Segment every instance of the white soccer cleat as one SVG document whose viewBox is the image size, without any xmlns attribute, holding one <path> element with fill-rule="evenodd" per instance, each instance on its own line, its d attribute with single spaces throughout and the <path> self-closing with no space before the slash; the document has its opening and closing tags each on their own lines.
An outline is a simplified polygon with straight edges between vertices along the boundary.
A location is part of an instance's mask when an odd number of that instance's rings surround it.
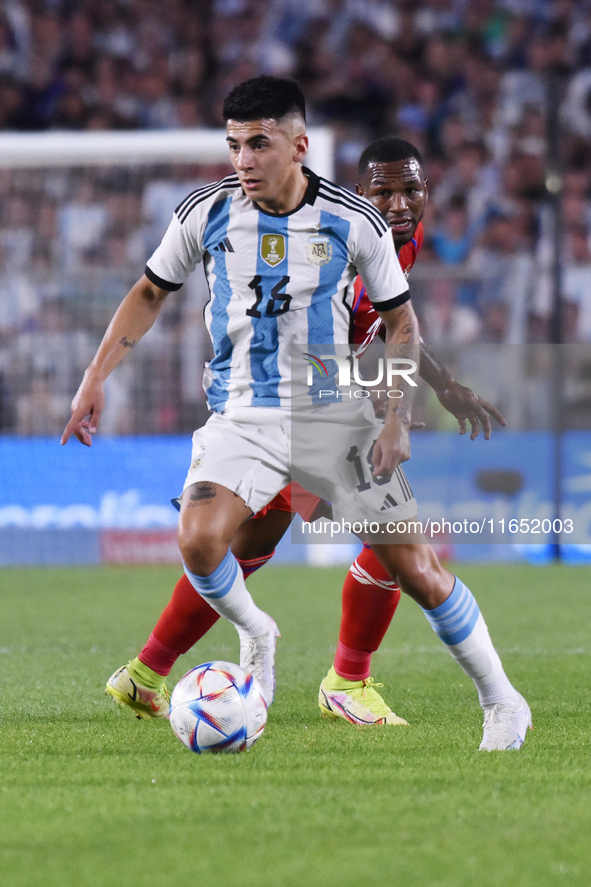
<svg viewBox="0 0 591 887">
<path fill-rule="evenodd" d="M 529 706 L 523 697 L 519 695 L 518 701 L 511 704 L 498 703 L 484 708 L 483 737 L 479 749 L 488 751 L 501 750 L 516 750 L 520 748 L 525 740 L 527 729 L 532 729 L 532 718 Z"/>
<path fill-rule="evenodd" d="M 269 630 L 264 634 L 254 638 L 240 636 L 240 666 L 248 674 L 252 675 L 259 683 L 268 707 L 273 701 L 275 688 L 275 679 L 274 662 L 276 643 L 276 639 L 281 636 L 275 623 L 269 616 L 270 624 Z"/>
</svg>

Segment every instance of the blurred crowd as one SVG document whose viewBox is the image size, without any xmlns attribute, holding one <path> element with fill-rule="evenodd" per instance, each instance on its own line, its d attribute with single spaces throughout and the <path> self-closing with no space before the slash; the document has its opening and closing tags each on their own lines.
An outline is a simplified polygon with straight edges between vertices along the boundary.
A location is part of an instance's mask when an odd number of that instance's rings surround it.
<svg viewBox="0 0 591 887">
<path fill-rule="evenodd" d="M 297 78 L 307 96 L 310 124 L 331 126 L 335 133 L 337 181 L 352 189 L 360 151 L 375 137 L 395 133 L 414 143 L 423 153 L 431 193 L 425 218 L 425 246 L 412 273 L 411 286 L 425 341 L 435 344 L 546 342 L 553 336 L 553 259 L 557 241 L 562 264 L 562 337 L 566 342 L 591 343 L 591 0 L 166 0 L 3 0 L 0 4 L 0 131 L 147 129 L 220 127 L 222 98 L 234 83 L 262 72 Z M 113 309 L 157 243 L 178 194 L 225 173 L 223 168 L 150 170 L 143 175 L 117 170 L 70 176 L 0 170 L 0 254 L 3 270 L 0 286 L 0 430 L 22 433 L 54 433 L 63 422 L 67 403 Z M 198 317 L 205 292 L 199 280 L 170 313 L 133 371 L 122 369 L 111 400 L 122 405 L 113 418 L 112 431 L 172 431 L 192 426 L 203 405 L 195 375 L 207 349 Z M 547 185 L 549 165 L 561 173 L 551 186 L 562 195 L 558 233 L 555 227 Z M 156 373 L 161 388 L 142 403 L 142 384 L 154 363 L 167 369 Z M 548 149 L 548 117 L 555 99 L 557 117 Z M 34 407 L 55 394 L 42 422 Z M 30 382 L 24 395 L 15 382 L 17 372 Z"/>
</svg>

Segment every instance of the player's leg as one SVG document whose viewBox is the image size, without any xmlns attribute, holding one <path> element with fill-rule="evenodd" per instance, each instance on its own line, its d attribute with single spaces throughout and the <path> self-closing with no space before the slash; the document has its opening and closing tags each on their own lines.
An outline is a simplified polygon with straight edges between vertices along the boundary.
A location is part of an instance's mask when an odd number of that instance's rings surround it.
<svg viewBox="0 0 591 887">
<path fill-rule="evenodd" d="M 196 593 L 187 576 L 183 574 L 176 585 L 171 598 L 155 626 L 145 646 L 137 658 L 160 676 L 167 676 L 178 656 L 185 653 L 201 639 L 218 619 L 219 615 L 203 597 Z M 291 513 L 271 509 L 259 518 L 255 516 L 240 526 L 232 541 L 231 548 L 246 579 L 270 560 L 278 543 L 291 523 Z"/>
<path fill-rule="evenodd" d="M 371 452 L 381 428 L 377 426 L 373 409 L 365 400 L 329 404 L 324 410 L 307 414 L 304 421 L 294 421 L 292 440 L 293 475 L 312 492 L 330 502 L 335 520 L 342 520 L 353 524 L 368 517 L 368 523 L 378 526 L 384 520 L 385 496 L 381 486 L 366 482 Z M 369 676 L 371 655 L 378 647 L 393 616 L 401 594 L 392 578 L 369 548 L 364 548 L 347 575 L 343 590 L 341 624 L 335 661 L 320 686 L 318 699 L 321 712 L 329 717 L 340 718 L 355 724 L 407 724 L 386 705 Z M 411 495 L 397 477 L 392 479 L 393 501 L 403 503 L 405 518 L 415 509 L 414 502 L 407 504 Z"/>
<path fill-rule="evenodd" d="M 527 704 L 513 687 L 505 674 L 477 605 L 470 591 L 439 564 L 436 555 L 423 538 L 417 538 L 415 521 L 416 503 L 409 484 L 400 466 L 389 478 L 373 483 L 366 478 L 364 460 L 370 463 L 375 441 L 382 431 L 362 400 L 353 421 L 344 422 L 339 411 L 312 415 L 303 423 L 297 447 L 292 439 L 292 451 L 302 461 L 298 470 L 318 483 L 308 487 L 332 503 L 335 519 L 367 520 L 370 525 L 396 526 L 397 543 L 383 544 L 378 531 L 373 540 L 375 552 L 392 579 L 398 582 L 422 607 L 433 628 L 456 660 L 475 683 L 485 714 L 484 736 L 481 749 L 520 747 L 531 718 Z M 408 538 L 401 537 L 399 526 L 408 520 Z M 343 401 L 343 411 L 346 416 L 352 412 L 352 399 L 350 404 Z"/>
<path fill-rule="evenodd" d="M 247 518 L 258 511 L 289 483 L 289 416 L 279 410 L 250 407 L 213 415 L 206 424 L 193 435 L 192 459 L 180 503 L 179 530 L 179 544 L 188 580 L 217 612 L 234 624 L 242 637 L 255 637 L 269 626 L 270 618 L 255 605 L 247 589 L 230 545 L 235 534 Z"/>
<path fill-rule="evenodd" d="M 189 650 L 212 626 L 221 617 L 194 589 L 184 573 L 177 582 L 170 599 L 140 653 L 126 665 L 119 668 L 107 681 L 106 692 L 118 702 L 131 708 L 142 718 L 168 717 L 169 693 L 166 684 L 166 678 L 179 656 Z"/>
<path fill-rule="evenodd" d="M 187 642 L 196 632 L 189 632 L 188 638 L 183 630 L 182 617 L 185 613 L 198 622 L 200 632 L 205 633 L 218 618 L 219 612 L 205 597 L 196 593 L 195 582 L 185 568 L 190 591 L 185 583 L 177 583 L 171 603 L 162 615 L 156 628 L 161 634 L 161 638 L 153 633 L 139 657 L 116 671 L 107 681 L 106 692 L 118 702 L 128 706 L 141 718 L 167 717 L 169 696 L 163 679 Z M 226 562 L 242 576 L 235 559 L 229 551 L 229 541 L 242 522 L 250 516 L 251 512 L 240 498 L 224 487 L 206 482 L 189 486 L 184 494 L 189 502 L 209 503 L 211 508 L 191 511 L 191 519 L 181 520 L 185 534 L 200 533 L 200 544 L 194 544 L 193 551 L 199 552 L 200 546 L 208 546 L 208 557 L 202 556 L 201 563 L 214 574 L 206 578 L 214 594 L 219 586 L 215 584 L 216 574 L 216 558 Z M 270 619 L 252 603 L 248 618 L 255 623 L 259 612 L 265 625 Z M 231 593 L 236 582 L 231 582 L 226 593 Z M 181 537 L 180 548 L 185 559 Z M 246 610 L 250 598 L 247 591 Z M 226 569 L 226 580 L 230 578 Z"/>
<path fill-rule="evenodd" d="M 162 613 L 138 659 L 160 676 L 167 676 L 177 658 L 192 648 L 209 630 L 220 616 L 202 596 L 198 594 L 184 573 L 177 582 L 169 603 Z M 270 508 L 261 517 L 255 516 L 240 526 L 231 543 L 231 549 L 238 562 L 245 580 L 272 559 L 276 547 L 291 523 L 292 513 Z"/>
<path fill-rule="evenodd" d="M 179 656 L 186 651 L 215 624 L 220 617 L 197 592 L 184 574 L 176 584 L 169 602 L 158 620 L 145 645 L 137 656 L 126 665 L 116 670 L 107 682 L 105 691 L 118 702 L 131 708 L 139 717 L 146 718 L 168 717 L 170 695 L 166 686 L 166 678 Z"/>
<path fill-rule="evenodd" d="M 528 705 L 506 676 L 500 659 L 492 643 L 486 624 L 472 593 L 458 578 L 450 573 L 440 564 L 434 551 L 428 544 L 393 544 L 374 546 L 375 553 L 389 572 L 421 607 L 432 628 L 467 675 L 474 681 L 485 716 L 483 741 L 480 748 L 486 750 L 501 750 L 519 748 L 524 741 L 527 727 L 531 727 L 531 715 Z"/>
<path fill-rule="evenodd" d="M 180 655 L 186 653 L 204 636 L 220 617 L 207 601 L 198 593 L 184 573 L 175 585 L 171 598 L 154 627 L 145 645 L 136 658 L 115 672 L 107 683 L 106 691 L 125 704 L 138 700 L 145 717 L 166 717 L 168 713 L 168 693 L 165 680 Z M 242 524 L 233 538 L 231 548 L 237 559 L 245 579 L 266 563 L 272 556 L 276 546 L 289 526 L 292 518 L 290 511 L 284 510 L 284 502 L 279 502 L 281 511 L 271 507 Z"/>
<path fill-rule="evenodd" d="M 222 615 L 236 626 L 241 640 L 241 665 L 260 680 L 268 703 L 272 701 L 274 689 L 274 651 L 278 630 L 273 620 L 255 605 L 245 585 L 241 569 L 230 548 L 231 541 L 241 525 L 284 487 L 289 480 L 287 423 L 282 413 L 250 407 L 238 415 L 214 414 L 193 436 L 191 463 L 180 502 L 179 545 L 189 583 L 217 614 Z M 169 651 L 176 652 L 173 646 L 165 650 L 155 645 L 160 656 L 166 660 Z M 178 589 L 179 595 L 187 595 L 186 585 Z"/>
<path fill-rule="evenodd" d="M 179 656 L 187 652 L 204 636 L 220 617 L 207 601 L 197 593 L 184 573 L 178 580 L 169 602 L 162 613 L 142 650 L 131 664 L 136 670 L 138 680 L 142 675 L 144 687 L 161 690 L 164 684 L 163 678 L 168 675 Z M 264 515 L 247 520 L 238 530 L 232 542 L 231 548 L 246 579 L 271 559 L 278 543 L 289 526 L 292 515 L 288 512 L 269 509 Z M 146 668 L 140 669 L 139 662 Z"/>
<path fill-rule="evenodd" d="M 266 509 L 241 525 L 232 540 L 231 547 L 234 554 L 245 572 L 245 578 L 269 560 L 274 555 L 276 547 L 284 536 L 291 523 L 293 515 L 290 510 L 274 508 L 274 499 Z"/>
<path fill-rule="evenodd" d="M 268 705 L 273 701 L 275 683 L 274 672 L 274 657 L 276 638 L 279 634 L 273 619 L 256 605 L 247 589 L 237 560 L 230 548 L 231 541 L 238 528 L 251 513 L 240 497 L 222 485 L 209 482 L 198 482 L 186 488 L 182 494 L 179 527 L 179 543 L 187 577 L 197 592 L 209 603 L 212 608 L 235 626 L 240 638 L 240 664 L 248 672 L 254 675 L 261 684 Z"/>
<path fill-rule="evenodd" d="M 371 656 L 379 647 L 394 615 L 400 599 L 400 590 L 369 546 L 365 546 L 350 567 L 343 585 L 341 622 L 334 666 L 336 673 L 342 677 L 355 681 L 363 680 L 370 675 Z"/>
<path fill-rule="evenodd" d="M 351 566 L 343 585 L 341 621 L 336 655 L 333 665 L 322 682 L 319 692 L 319 706 L 323 715 L 342 718 L 356 724 L 376 724 L 403 725 L 407 723 L 392 711 L 373 687 L 370 675 L 371 656 L 378 648 L 393 617 L 400 598 L 400 590 L 369 546 L 365 546 Z"/>
</svg>

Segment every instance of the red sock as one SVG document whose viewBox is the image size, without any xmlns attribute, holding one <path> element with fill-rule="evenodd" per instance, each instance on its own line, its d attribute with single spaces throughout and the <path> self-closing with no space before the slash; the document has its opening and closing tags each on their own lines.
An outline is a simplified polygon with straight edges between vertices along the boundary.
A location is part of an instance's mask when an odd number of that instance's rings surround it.
<svg viewBox="0 0 591 887">
<path fill-rule="evenodd" d="M 177 582 L 170 600 L 160 617 L 139 657 L 140 661 L 160 674 L 167 675 L 180 654 L 188 651 L 213 625 L 220 617 L 194 589 L 187 577 L 183 575 Z"/>
<path fill-rule="evenodd" d="M 146 644 L 138 656 L 141 662 L 157 673 L 163 676 L 167 676 L 180 655 L 179 651 L 173 649 L 163 644 L 151 633 Z"/>
<path fill-rule="evenodd" d="M 342 614 L 338 645 L 334 663 L 335 670 L 339 676 L 354 681 L 365 680 L 370 674 L 371 654 L 377 650 L 391 622 L 400 598 L 400 590 L 369 547 L 365 546 L 350 568 L 344 583 L 342 595 Z"/>
<path fill-rule="evenodd" d="M 184 574 L 177 582 L 170 601 L 157 622 L 146 644 L 138 656 L 139 660 L 157 673 L 166 676 L 180 655 L 186 652 L 205 635 L 220 617 L 196 591 Z M 238 559 L 245 579 L 262 566 L 273 556 L 274 553 L 256 559 L 244 560 Z"/>
<path fill-rule="evenodd" d="M 257 558 L 249 559 L 242 559 L 237 557 L 237 560 L 243 572 L 244 579 L 246 579 L 256 571 L 266 564 L 271 559 L 275 553 L 275 549 L 271 554 L 265 555 Z"/>
</svg>

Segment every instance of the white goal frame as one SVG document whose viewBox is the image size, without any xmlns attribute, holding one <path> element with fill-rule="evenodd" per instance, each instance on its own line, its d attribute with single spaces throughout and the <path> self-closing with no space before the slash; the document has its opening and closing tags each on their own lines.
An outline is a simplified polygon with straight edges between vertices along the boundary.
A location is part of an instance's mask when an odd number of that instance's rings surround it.
<svg viewBox="0 0 591 887">
<path fill-rule="evenodd" d="M 0 168 L 44 168 L 92 165 L 104 166 L 122 164 L 130 166 L 152 163 L 229 163 L 225 129 L 173 129 L 168 130 L 66 132 L 56 131 L 37 133 L 4 133 L 0 135 Z M 306 163 L 314 172 L 330 180 L 334 178 L 334 134 L 327 127 L 312 127 L 308 131 L 310 145 Z"/>
</svg>

